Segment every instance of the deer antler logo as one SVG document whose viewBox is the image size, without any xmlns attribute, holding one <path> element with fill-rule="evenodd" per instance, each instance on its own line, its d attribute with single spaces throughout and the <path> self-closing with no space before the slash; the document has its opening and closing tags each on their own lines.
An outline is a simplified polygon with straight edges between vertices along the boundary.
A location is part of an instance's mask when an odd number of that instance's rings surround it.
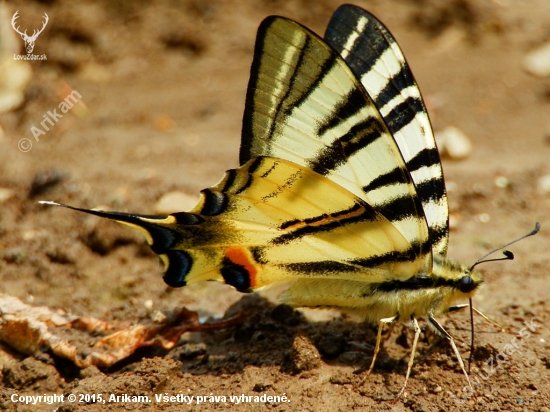
<svg viewBox="0 0 550 412">
<path fill-rule="evenodd" d="M 45 20 L 41 29 L 39 30 L 34 30 L 32 36 L 28 36 L 26 32 L 21 32 L 17 26 L 16 28 L 16 21 L 18 17 L 18 10 L 13 15 L 11 23 L 14 30 L 19 34 L 20 34 L 25 43 L 25 47 L 27 54 L 31 54 L 34 48 L 36 39 L 46 26 L 49 20 L 48 16 L 45 12 L 44 16 Z"/>
</svg>

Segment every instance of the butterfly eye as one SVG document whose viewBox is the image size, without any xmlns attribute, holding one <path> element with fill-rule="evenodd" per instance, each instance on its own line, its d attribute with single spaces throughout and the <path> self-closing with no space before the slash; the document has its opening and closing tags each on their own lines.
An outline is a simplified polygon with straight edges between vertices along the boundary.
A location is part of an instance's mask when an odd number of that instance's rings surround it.
<svg viewBox="0 0 550 412">
<path fill-rule="evenodd" d="M 466 275 L 460 279 L 459 287 L 458 287 L 460 291 L 464 293 L 468 293 L 475 289 L 476 285 L 472 278 L 468 275 Z"/>
</svg>

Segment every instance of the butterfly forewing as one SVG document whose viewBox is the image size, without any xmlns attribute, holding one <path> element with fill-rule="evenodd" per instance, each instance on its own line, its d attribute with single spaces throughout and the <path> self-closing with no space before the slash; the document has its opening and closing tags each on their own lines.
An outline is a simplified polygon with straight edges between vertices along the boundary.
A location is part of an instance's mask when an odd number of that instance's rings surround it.
<svg viewBox="0 0 550 412">
<path fill-rule="evenodd" d="M 420 272 L 428 273 L 431 269 L 431 251 L 429 245 L 427 225 L 414 185 L 397 146 L 375 106 L 345 62 L 320 38 L 299 24 L 283 18 L 271 17 L 263 22 L 259 29 L 246 100 L 240 156 L 241 164 L 257 156 L 271 156 L 291 161 L 319 173 L 362 199 L 390 221 L 411 244 L 411 253 L 417 253 L 425 263 Z M 390 177 L 380 184 L 380 175 Z"/>
<path fill-rule="evenodd" d="M 430 232 L 430 238 L 434 252 L 445 255 L 448 241 L 448 206 L 440 160 L 427 112 L 417 85 L 402 52 L 394 38 L 381 22 L 365 10 L 349 5 L 343 5 L 335 12 L 328 26 L 325 36 L 326 42 L 342 56 L 371 97 L 396 141 L 417 189 L 418 195 L 422 203 Z M 384 175 L 380 175 L 380 182 L 384 181 Z"/>
</svg>

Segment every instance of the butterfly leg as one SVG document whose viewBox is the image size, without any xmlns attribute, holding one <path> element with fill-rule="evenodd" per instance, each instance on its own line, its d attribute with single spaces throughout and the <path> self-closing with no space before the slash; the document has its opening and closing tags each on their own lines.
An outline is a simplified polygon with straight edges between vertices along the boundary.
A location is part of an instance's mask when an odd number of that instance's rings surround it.
<svg viewBox="0 0 550 412">
<path fill-rule="evenodd" d="M 393 325 L 399 318 L 399 314 L 395 316 L 390 318 L 383 318 L 379 320 L 379 324 L 377 333 L 377 337 L 373 357 L 370 366 L 365 376 L 357 386 L 361 386 L 365 381 L 372 371 L 379 351 L 381 342 L 383 325 Z"/>
<path fill-rule="evenodd" d="M 488 317 L 482 312 L 474 307 L 473 306 L 473 310 L 485 320 L 490 323 L 500 328 L 502 332 L 507 332 L 506 328 L 501 325 L 497 322 L 493 320 Z"/>
<path fill-rule="evenodd" d="M 485 320 L 501 329 L 501 331 L 506 332 L 506 328 L 501 325 L 497 322 L 491 319 L 482 312 L 476 308 L 474 306 L 473 310 Z M 463 309 L 470 306 L 468 305 L 470 304 L 462 304 L 449 307 L 447 311 L 448 312 L 452 312 Z"/>
<path fill-rule="evenodd" d="M 447 313 L 448 313 L 456 311 L 469 307 L 469 304 L 462 304 L 458 305 L 451 306 L 447 309 Z"/>
<path fill-rule="evenodd" d="M 414 362 L 414 358 L 417 344 L 420 334 L 421 330 L 415 317 L 411 317 L 411 320 L 415 333 L 412 349 L 409 361 L 404 384 L 397 396 L 398 397 L 402 396 L 405 390 L 412 368 Z"/>
<path fill-rule="evenodd" d="M 453 339 L 449 333 L 434 319 L 432 315 L 428 315 L 428 320 L 435 328 L 435 329 L 449 341 L 454 352 L 458 360 L 460 366 L 472 391 L 474 390 L 473 388 L 467 372 L 466 371 L 464 363 L 460 354 Z"/>
</svg>

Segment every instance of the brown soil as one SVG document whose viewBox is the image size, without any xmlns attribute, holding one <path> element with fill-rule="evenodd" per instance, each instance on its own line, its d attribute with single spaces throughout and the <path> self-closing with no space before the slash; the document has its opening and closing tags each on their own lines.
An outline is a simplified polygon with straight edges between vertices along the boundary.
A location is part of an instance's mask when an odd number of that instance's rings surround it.
<svg viewBox="0 0 550 412">
<path fill-rule="evenodd" d="M 517 260 L 481 265 L 487 284 L 474 301 L 477 307 L 510 330 L 506 333 L 479 318 L 472 378 L 480 382 L 472 396 L 462 394 L 466 381 L 448 344 L 423 330 L 406 397 L 394 399 L 404 380 L 412 333 L 408 325 L 396 327 L 384 346 L 372 375 L 356 389 L 372 353 L 376 330 L 329 311 L 294 311 L 254 295 L 241 295 L 228 286 L 208 283 L 175 290 L 162 283 L 162 268 L 141 237 L 129 229 L 74 212 L 37 205 L 37 199 L 53 200 L 80 206 L 154 213 L 154 205 L 163 194 L 175 189 L 192 194 L 217 182 L 226 169 L 237 166 L 241 118 L 256 29 L 262 19 L 271 14 L 285 15 L 321 33 L 339 2 L 301 0 L 279 1 L 89 1 L 56 0 L 33 2 L 9 1 L 10 14 L 19 9 L 21 26 L 38 27 L 45 11 L 51 20 L 36 42 L 35 54 L 45 53 L 49 60 L 31 63 L 34 72 L 23 107 L 0 117 L 5 134 L 0 140 L 0 186 L 16 193 L 0 205 L 0 291 L 28 302 L 113 321 L 141 322 L 157 310 L 186 306 L 206 319 L 246 311 L 246 322 L 223 331 L 185 333 L 174 350 L 142 349 L 129 359 L 103 371 L 93 367 L 82 370 L 45 352 L 30 357 L 0 346 L 0 409 L 21 411 L 180 410 L 186 406 L 176 401 L 156 403 L 154 394 L 196 396 L 205 397 L 196 410 L 255 410 L 261 407 L 276 411 L 465 410 L 550 411 L 550 305 L 548 281 L 550 195 L 537 191 L 538 179 L 549 172 L 550 81 L 529 76 L 520 68 L 523 55 L 550 38 L 549 5 L 546 0 L 476 2 L 472 0 L 360 2 L 384 22 L 400 42 L 425 97 L 435 130 L 454 124 L 473 140 L 473 155 L 462 161 L 443 160 L 455 226 L 451 234 L 449 257 L 471 263 L 490 249 L 529 231 L 540 220 L 541 233 L 512 247 Z M 149 395 L 152 403 L 75 403 L 27 405 L 12 402 L 10 396 L 48 394 Z M 36 142 L 29 129 L 60 103 L 59 93 L 68 88 L 77 89 L 88 109 L 70 112 Z M 441 318 L 465 358 L 469 355 L 469 318 L 466 310 Z M 258 399 L 236 405 L 229 396 L 286 396 L 288 401 Z M 536 331 L 518 340 L 519 331 L 535 318 Z M 17 147 L 21 138 L 31 139 L 33 149 L 24 154 Z M 512 341 L 521 343 L 521 349 L 503 356 Z M 496 360 L 489 374 L 487 360 Z"/>
</svg>

